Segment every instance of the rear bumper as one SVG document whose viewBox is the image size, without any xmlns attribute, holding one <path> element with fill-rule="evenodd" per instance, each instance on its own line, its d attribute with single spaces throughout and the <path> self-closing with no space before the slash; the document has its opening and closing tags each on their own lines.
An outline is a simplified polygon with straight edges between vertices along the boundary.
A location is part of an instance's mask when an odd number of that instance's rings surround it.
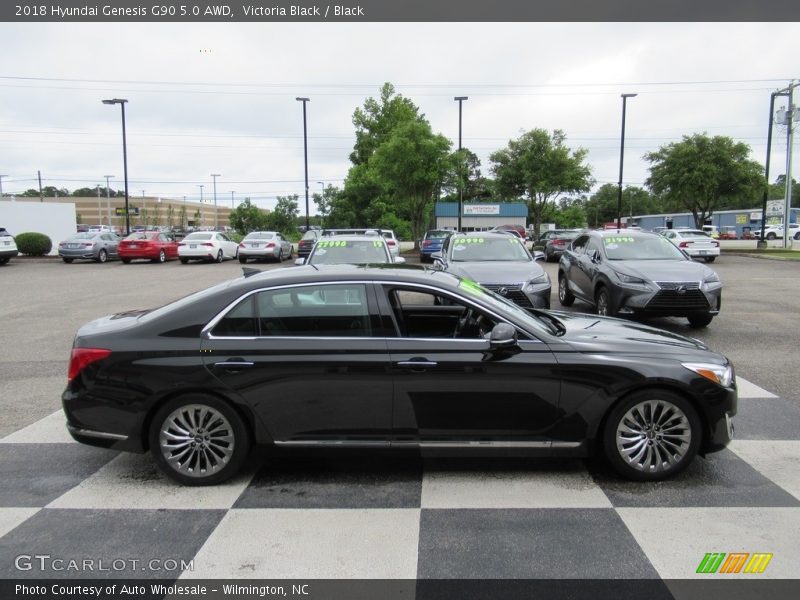
<svg viewBox="0 0 800 600">
<path fill-rule="evenodd" d="M 18 251 L 16 248 L 12 250 L 6 250 L 0 249 L 0 258 L 12 258 L 17 256 L 18 255 Z"/>
</svg>

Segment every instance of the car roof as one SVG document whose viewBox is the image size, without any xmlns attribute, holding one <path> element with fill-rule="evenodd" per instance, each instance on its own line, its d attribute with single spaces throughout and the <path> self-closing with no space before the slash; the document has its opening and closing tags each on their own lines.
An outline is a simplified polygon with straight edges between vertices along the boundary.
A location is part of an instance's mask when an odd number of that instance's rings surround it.
<svg viewBox="0 0 800 600">
<path fill-rule="evenodd" d="M 612 237 L 617 237 L 621 235 L 625 235 L 631 237 L 661 237 L 657 234 L 652 232 L 640 230 L 631 230 L 622 228 L 620 229 L 609 229 L 589 231 L 585 232 L 595 237 L 605 238 Z"/>
<path fill-rule="evenodd" d="M 455 233 L 453 237 L 485 237 L 503 239 L 508 239 L 509 235 L 507 232 L 497 231 L 485 231 L 481 232 L 475 232 Z"/>
<path fill-rule="evenodd" d="M 386 263 L 388 264 L 342 264 L 304 265 L 288 269 L 275 269 L 252 273 L 252 268 L 249 277 L 236 279 L 231 283 L 247 286 L 259 287 L 265 285 L 302 283 L 310 278 L 316 281 L 338 281 L 344 279 L 360 279 L 380 282 L 434 284 L 452 288 L 457 287 L 459 279 L 450 273 L 415 264 Z"/>
<path fill-rule="evenodd" d="M 364 234 L 340 234 L 342 235 L 330 236 L 321 236 L 318 241 L 331 241 L 329 240 L 325 240 L 326 237 L 335 237 L 337 241 L 360 241 L 372 243 L 378 241 L 384 241 L 384 238 L 380 235 L 376 235 L 372 234 L 368 235 Z"/>
</svg>

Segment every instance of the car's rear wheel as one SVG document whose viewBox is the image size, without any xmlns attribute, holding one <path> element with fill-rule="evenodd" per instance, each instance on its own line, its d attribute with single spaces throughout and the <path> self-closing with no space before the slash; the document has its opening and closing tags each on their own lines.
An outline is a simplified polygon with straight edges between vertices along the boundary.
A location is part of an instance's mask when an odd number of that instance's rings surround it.
<svg viewBox="0 0 800 600">
<path fill-rule="evenodd" d="M 612 305 L 608 289 L 602 286 L 596 290 L 595 301 L 596 313 L 601 316 L 614 316 L 616 312 Z"/>
<path fill-rule="evenodd" d="M 225 402 L 213 396 L 197 394 L 178 397 L 168 402 L 158 410 L 153 419 L 149 433 L 150 450 L 160 468 L 171 478 L 183 484 L 193 486 L 218 484 L 232 477 L 239 471 L 250 450 L 250 436 L 246 425 L 236 411 Z"/>
<path fill-rule="evenodd" d="M 238 257 L 239 262 L 242 264 L 246 264 L 248 260 L 246 256 L 242 256 L 241 253 Z"/>
<path fill-rule="evenodd" d="M 700 328 L 705 327 L 711 323 L 713 316 L 706 314 L 701 315 L 694 315 L 687 317 L 690 327 L 695 328 Z"/>
<path fill-rule="evenodd" d="M 775 240 L 777 236 L 776 235 L 774 232 L 770 232 L 766 235 L 766 239 L 771 240 Z"/>
<path fill-rule="evenodd" d="M 124 264 L 130 264 L 132 259 L 128 258 L 122 258 L 121 261 Z"/>
<path fill-rule="evenodd" d="M 157 259 L 159 263 L 163 263 L 166 262 L 166 253 L 162 248 L 159 253 L 158 259 Z"/>
<path fill-rule="evenodd" d="M 216 258 L 216 262 L 219 263 L 223 262 L 224 257 L 222 249 L 220 249 L 217 254 Z"/>
<path fill-rule="evenodd" d="M 188 260 L 190 259 L 181 257 L 179 260 L 180 260 L 181 264 L 186 264 L 190 261 Z"/>
<path fill-rule="evenodd" d="M 562 306 L 571 307 L 575 300 L 575 296 L 571 293 L 568 287 L 568 283 L 566 278 L 563 274 L 559 276 L 558 285 L 558 296 L 559 302 Z"/>
<path fill-rule="evenodd" d="M 63 262 L 69 264 L 71 264 L 72 263 L 74 259 L 73 258 L 63 257 L 62 258 Z"/>
<path fill-rule="evenodd" d="M 107 262 L 108 257 L 107 252 L 104 248 L 99 251 L 96 261 L 100 263 L 104 263 Z"/>
<path fill-rule="evenodd" d="M 625 478 L 640 481 L 653 481 L 668 478 L 683 470 L 691 462 L 698 450 L 701 439 L 701 423 L 696 411 L 685 398 L 666 390 L 643 390 L 628 397 L 613 408 L 606 422 L 603 440 L 605 455 L 614 469 Z"/>
<path fill-rule="evenodd" d="M 716 257 L 714 256 L 705 256 L 704 259 L 706 263 L 712 263 L 715 261 Z"/>
</svg>

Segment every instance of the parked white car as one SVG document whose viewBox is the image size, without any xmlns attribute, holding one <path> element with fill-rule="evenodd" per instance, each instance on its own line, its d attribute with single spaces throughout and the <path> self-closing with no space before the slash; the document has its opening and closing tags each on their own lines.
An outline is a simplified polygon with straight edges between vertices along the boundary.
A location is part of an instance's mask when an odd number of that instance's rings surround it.
<svg viewBox="0 0 800 600">
<path fill-rule="evenodd" d="M 381 234 L 384 238 L 386 242 L 390 252 L 394 258 L 398 257 L 400 253 L 400 244 L 392 230 L 388 230 L 382 229 Z"/>
<path fill-rule="evenodd" d="M 234 259 L 238 257 L 239 245 L 225 234 L 218 232 L 194 232 L 184 237 L 178 246 L 178 255 L 181 263 L 185 264 L 190 260 L 202 260 L 220 262 L 227 258 Z"/>
<path fill-rule="evenodd" d="M 0 266 L 8 263 L 10 259 L 18 255 L 18 249 L 16 245 L 14 237 L 4 228 L 0 227 Z"/>
<path fill-rule="evenodd" d="M 246 235 L 244 239 L 239 244 L 239 252 L 238 257 L 240 263 L 244 264 L 250 259 L 263 259 L 274 260 L 280 262 L 287 258 L 292 258 L 292 246 L 291 242 L 284 238 L 282 234 L 278 232 L 268 231 L 255 231 Z"/>
<path fill-rule="evenodd" d="M 694 229 L 671 229 L 661 234 L 683 251 L 693 258 L 702 258 L 708 263 L 713 262 L 720 254 L 719 242 L 715 240 L 705 231 Z"/>
<path fill-rule="evenodd" d="M 769 240 L 780 239 L 784 238 L 784 233 L 783 224 L 778 225 L 766 226 L 764 233 L 765 239 Z M 796 240 L 800 240 L 800 224 L 790 223 L 789 228 L 790 236 Z M 760 237 L 760 228 L 756 228 L 755 232 L 758 237 Z"/>
</svg>

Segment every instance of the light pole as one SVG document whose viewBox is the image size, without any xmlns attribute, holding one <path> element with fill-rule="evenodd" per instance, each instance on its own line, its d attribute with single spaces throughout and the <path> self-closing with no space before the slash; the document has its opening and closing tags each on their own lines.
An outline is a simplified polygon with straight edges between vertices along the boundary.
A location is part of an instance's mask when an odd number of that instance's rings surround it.
<svg viewBox="0 0 800 600">
<path fill-rule="evenodd" d="M 777 117 L 778 123 L 786 125 L 787 129 L 786 167 L 785 174 L 785 194 L 783 214 L 783 248 L 791 248 L 791 235 L 790 224 L 792 192 L 792 161 L 794 121 L 800 116 L 800 111 L 793 103 L 793 96 L 794 88 L 800 85 L 800 83 L 793 83 L 783 90 L 778 91 L 783 95 L 788 96 L 788 108 L 779 110 Z"/>
<path fill-rule="evenodd" d="M 203 190 L 204 186 L 203 184 L 199 184 L 198 186 L 200 189 L 200 204 L 203 204 Z"/>
<path fill-rule="evenodd" d="M 310 226 L 309 211 L 309 195 L 308 172 L 307 143 L 307 126 L 306 103 L 311 100 L 306 97 L 297 97 L 296 100 L 303 103 L 303 120 L 304 142 L 304 154 L 305 176 L 305 199 L 306 221 L 306 230 L 308 230 Z"/>
<path fill-rule="evenodd" d="M 214 206 L 214 216 L 215 230 L 219 229 L 218 228 L 218 218 L 217 197 L 216 182 L 216 178 L 220 176 L 219 174 L 210 174 L 213 179 L 213 184 Z"/>
<path fill-rule="evenodd" d="M 233 211 L 234 207 L 234 192 L 232 189 L 231 194 L 231 208 Z"/>
<path fill-rule="evenodd" d="M 140 219 L 144 224 L 145 230 L 147 230 L 148 221 L 146 208 L 145 191 L 146 190 L 142 190 L 142 208 L 140 212 Z"/>
<path fill-rule="evenodd" d="M 453 99 L 459 103 L 459 112 L 458 143 L 459 159 L 461 159 L 460 152 L 462 148 L 462 107 L 463 101 L 468 100 L 468 96 L 460 96 Z M 461 177 L 461 173 L 459 173 L 459 199 L 458 212 L 457 231 L 461 232 L 462 226 L 463 188 Z"/>
<path fill-rule="evenodd" d="M 96 189 L 98 201 L 98 224 L 102 226 L 102 216 L 101 199 L 100 188 L 99 184 L 97 184 Z"/>
<path fill-rule="evenodd" d="M 107 205 L 107 219 L 109 227 L 111 227 L 111 217 L 110 194 L 110 185 L 109 180 L 115 176 L 105 175 L 105 178 L 107 183 L 106 187 Z"/>
<path fill-rule="evenodd" d="M 316 183 L 320 184 L 321 186 L 320 206 L 321 210 L 321 220 L 320 225 L 323 225 L 322 220 L 325 216 L 325 206 L 324 201 L 325 185 L 323 181 L 317 181 Z"/>
<path fill-rule="evenodd" d="M 621 94 L 623 102 L 622 105 L 622 119 L 621 136 L 620 159 L 618 190 L 617 230 L 621 228 L 622 200 L 623 168 L 624 156 L 625 125 L 626 115 L 626 103 L 628 98 L 636 97 L 639 94 L 633 93 Z"/>
<path fill-rule="evenodd" d="M 124 173 L 125 201 L 125 216 L 126 236 L 130 234 L 129 202 L 128 185 L 127 157 L 126 140 L 126 130 L 125 107 L 125 103 L 127 103 L 127 99 L 110 99 L 102 100 L 103 103 L 109 105 L 120 104 L 121 108 L 122 122 L 123 153 Z"/>
</svg>

